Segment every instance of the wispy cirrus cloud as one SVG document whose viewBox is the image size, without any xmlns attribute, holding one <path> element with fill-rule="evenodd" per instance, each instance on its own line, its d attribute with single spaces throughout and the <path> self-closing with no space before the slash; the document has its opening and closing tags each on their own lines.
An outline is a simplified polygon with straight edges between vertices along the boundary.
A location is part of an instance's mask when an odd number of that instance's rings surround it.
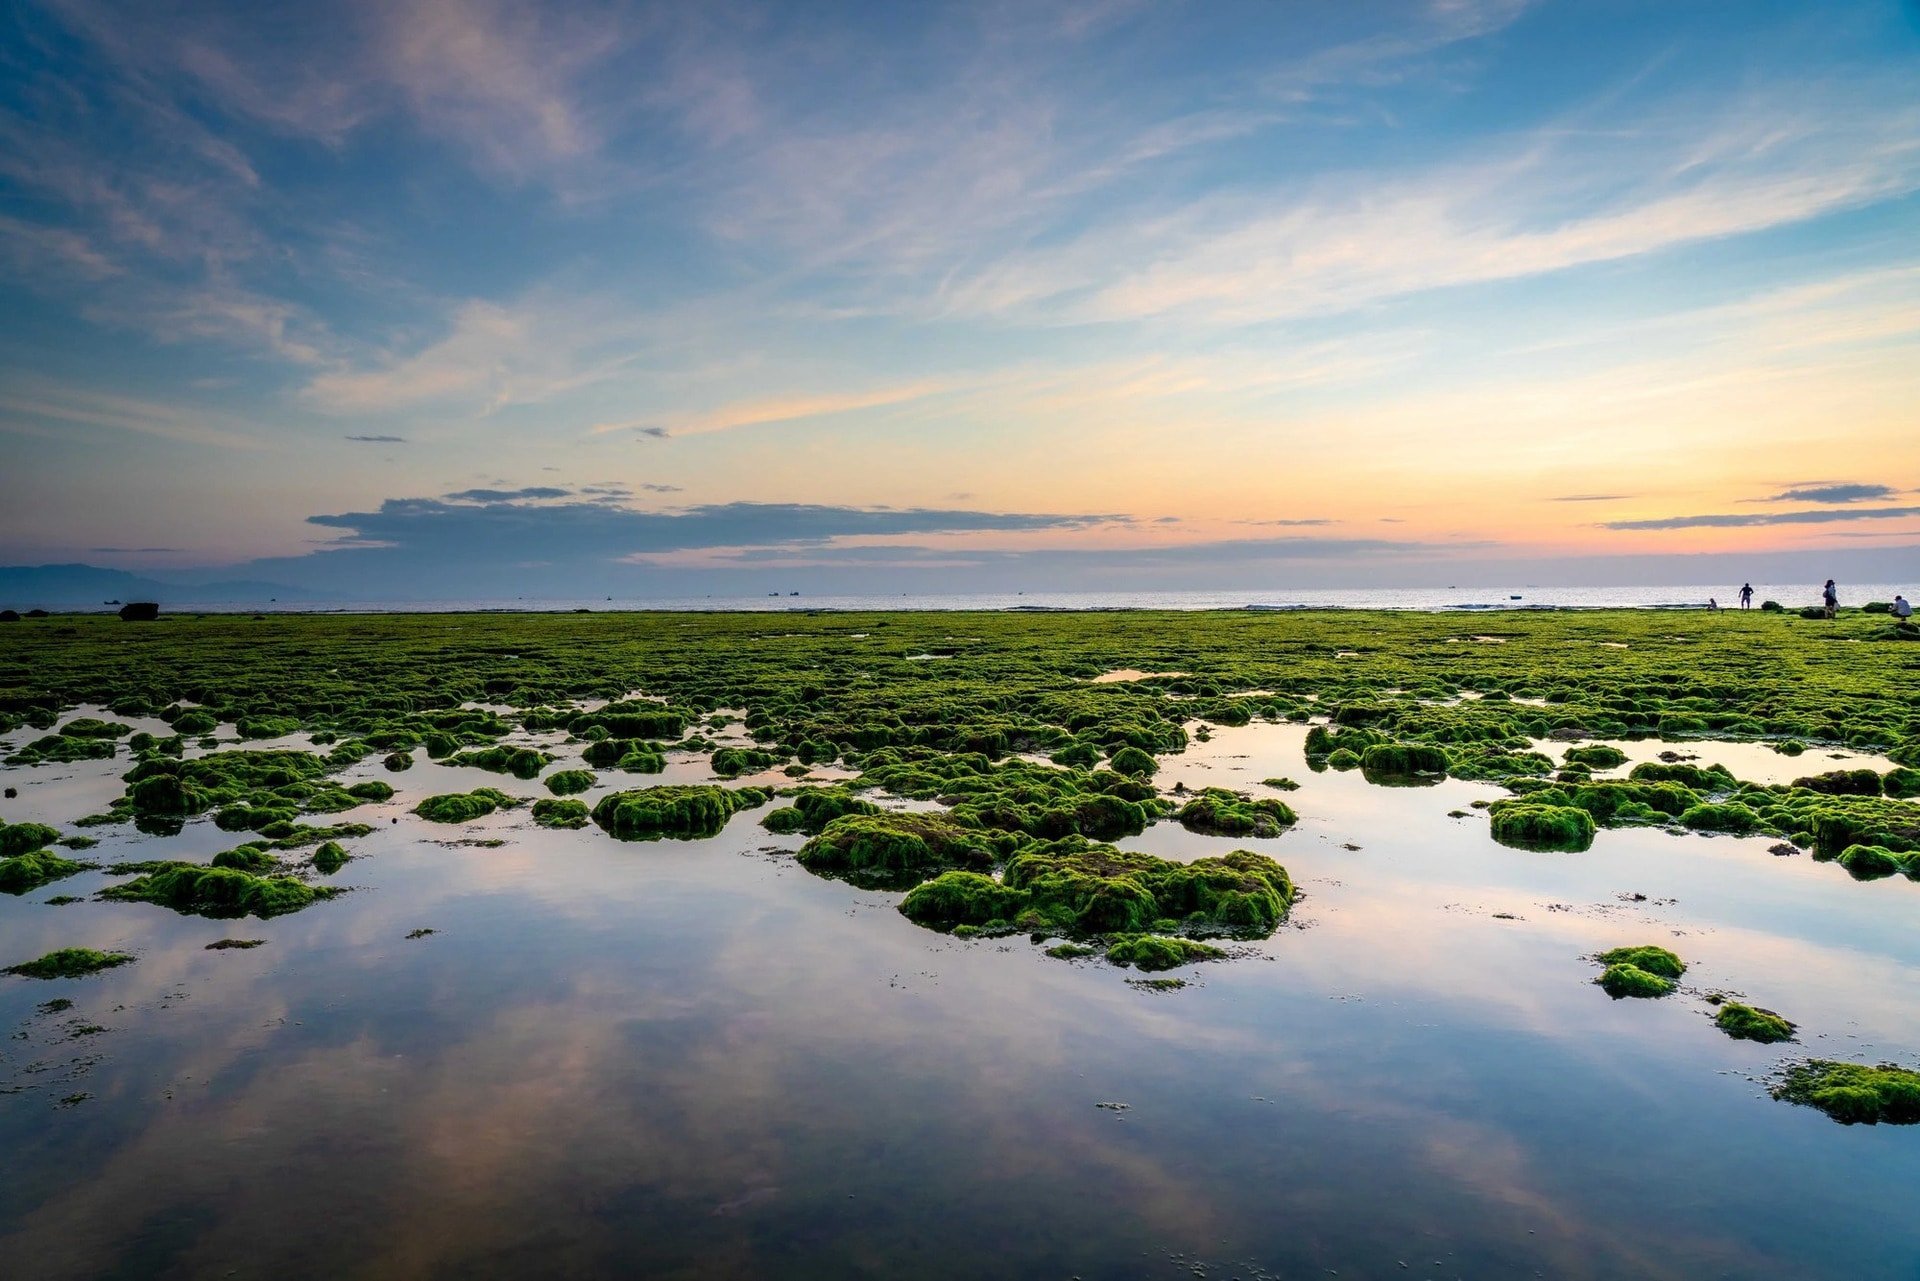
<svg viewBox="0 0 1920 1281">
<path fill-rule="evenodd" d="M 1698 528 L 1734 528 L 1764 526 L 1815 525 L 1865 520 L 1878 520 L 1920 516 L 1920 506 L 1865 508 L 1844 507 L 1769 513 L 1730 513 L 1680 516 L 1607 522 L 1601 528 L 1620 531 L 1641 531 Z"/>
<path fill-rule="evenodd" d="M 1758 502 L 1789 502 L 1794 501 L 1839 504 L 1847 504 L 1865 501 L 1890 499 L 1900 492 L 1894 487 L 1882 484 L 1860 483 L 1819 483 L 1792 487 L 1763 499 L 1752 500 Z"/>
</svg>

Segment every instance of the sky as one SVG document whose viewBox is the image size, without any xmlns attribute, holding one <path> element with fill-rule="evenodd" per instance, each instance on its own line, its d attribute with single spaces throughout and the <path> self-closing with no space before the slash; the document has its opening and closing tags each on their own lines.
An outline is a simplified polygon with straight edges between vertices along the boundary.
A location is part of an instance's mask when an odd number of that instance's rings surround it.
<svg viewBox="0 0 1920 1281">
<path fill-rule="evenodd" d="M 126 3 L 14 0 L 0 26 L 0 564 L 86 563 L 159 575 L 246 577 L 367 598 L 880 590 L 1244 587 L 1492 582 L 1517 574 L 1599 583 L 1825 565 L 1920 578 L 1920 0 L 1490 1 L 880 4 Z"/>
</svg>

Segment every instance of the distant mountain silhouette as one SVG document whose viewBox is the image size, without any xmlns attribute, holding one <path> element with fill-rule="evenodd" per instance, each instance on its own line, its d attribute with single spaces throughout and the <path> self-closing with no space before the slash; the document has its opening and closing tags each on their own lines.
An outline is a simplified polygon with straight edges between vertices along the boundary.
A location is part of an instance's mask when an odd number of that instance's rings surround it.
<svg viewBox="0 0 1920 1281">
<path fill-rule="evenodd" d="M 183 577 L 152 578 L 125 571 L 77 563 L 34 566 L 0 566 L 0 606 L 23 611 L 32 608 L 103 608 L 108 601 L 152 600 L 166 607 L 173 604 L 229 604 L 237 602 L 308 601 L 326 598 L 313 592 L 280 583 L 257 581 L 206 581 Z"/>
</svg>

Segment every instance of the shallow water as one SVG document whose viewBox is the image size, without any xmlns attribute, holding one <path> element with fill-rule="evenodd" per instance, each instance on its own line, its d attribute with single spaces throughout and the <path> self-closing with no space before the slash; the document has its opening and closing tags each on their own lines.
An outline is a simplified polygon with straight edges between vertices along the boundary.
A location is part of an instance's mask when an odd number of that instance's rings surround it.
<svg viewBox="0 0 1920 1281">
<path fill-rule="evenodd" d="M 961 942 L 913 927 L 886 895 L 808 876 L 749 811 L 710 841 L 620 844 L 595 831 L 544 832 L 518 811 L 446 828 L 404 814 L 423 794 L 483 784 L 537 797 L 541 784 L 426 762 L 392 775 L 371 758 L 346 776 L 386 778 L 397 797 L 339 817 L 376 824 L 335 879 L 355 892 L 275 921 L 207 922 L 143 904 L 44 905 L 108 881 L 92 872 L 0 904 L 7 961 L 74 944 L 135 951 L 139 963 L 82 981 L 0 980 L 1 1085 L 28 1087 L 0 1098 L 0 1256 L 35 1277 L 1008 1276 L 1351 1276 L 1776 1277 L 1912 1278 L 1920 1257 L 1911 1193 L 1920 1174 L 1920 1128 L 1848 1127 L 1767 1098 L 1757 1078 L 1793 1056 L 1920 1060 L 1920 887 L 1900 879 L 1867 884 L 1758 840 L 1605 830 L 1587 854 L 1529 853 L 1493 844 L 1474 802 L 1503 794 L 1487 784 L 1386 788 L 1304 764 L 1301 726 L 1249 725 L 1162 761 L 1162 785 L 1248 787 L 1288 775 L 1302 823 L 1277 841 L 1241 842 L 1284 861 L 1306 892 L 1290 926 L 1236 960 L 1182 970 L 1184 991 L 1143 991 L 1107 963 L 1049 960 L 1024 938 Z M 21 794 L 0 815 L 69 821 L 117 795 L 121 760 L 0 772 Z M 1591 984 L 1595 950 L 1662 942 L 1693 963 L 1681 995 L 1614 1003 Z M 1764 1047 L 1721 1036 L 1697 993 L 1736 991 L 1801 1023 L 1803 1045 Z M 202 819 L 170 839 L 104 827 L 94 858 L 210 853 L 238 842 Z M 1185 859 L 1236 847 L 1165 822 L 1125 845 Z M 601 773 L 602 790 L 711 776 L 684 754 L 661 777 Z M 1794 760 L 1756 748 L 1794 776 L 1840 766 L 1817 748 Z M 252 951 L 204 951 L 223 936 L 267 939 Z M 56 995 L 75 1000 L 67 1015 L 34 1013 Z M 1687 744 L 1749 778 L 1749 763 Z M 1630 743 L 1637 760 L 1678 744 Z"/>
</svg>

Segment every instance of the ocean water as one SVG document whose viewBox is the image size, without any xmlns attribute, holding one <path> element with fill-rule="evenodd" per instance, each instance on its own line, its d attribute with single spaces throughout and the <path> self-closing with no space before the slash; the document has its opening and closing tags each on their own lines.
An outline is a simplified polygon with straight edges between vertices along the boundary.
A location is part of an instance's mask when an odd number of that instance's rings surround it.
<svg viewBox="0 0 1920 1281">
<path fill-rule="evenodd" d="M 312 602 L 280 601 L 169 603 L 170 610 L 216 612 L 350 612 L 512 610 L 826 610 L 847 611 L 1084 610 L 1397 609 L 1425 611 L 1572 608 L 1704 608 L 1715 599 L 1723 609 L 1737 606 L 1739 584 L 1572 587 L 1520 583 L 1491 587 L 1162 591 L 1022 592 L 979 594 L 809 595 L 798 593 L 743 596 L 547 598 L 526 596 L 408 603 L 381 600 Z M 1771 599 L 1791 608 L 1820 604 L 1820 584 L 1755 584 L 1754 606 Z M 1890 600 L 1898 592 L 1916 598 L 1913 584 L 1848 584 L 1841 587 L 1844 606 Z"/>
<path fill-rule="evenodd" d="M 42 1281 L 124 1278 L 1071 1278 L 1779 1278 L 1911 1281 L 1920 1271 L 1920 1128 L 1844 1126 L 1766 1097 L 1766 1076 L 1795 1056 L 1920 1061 L 1920 884 L 1852 881 L 1838 866 L 1772 854 L 1769 840 L 1609 829 L 1582 855 L 1499 847 L 1472 804 L 1504 793 L 1470 781 L 1391 789 L 1306 765 L 1302 725 L 1252 724 L 1164 759 L 1160 783 L 1248 788 L 1289 775 L 1301 824 L 1271 842 L 1209 837 L 1164 822 L 1121 844 L 1184 860 L 1251 843 L 1285 863 L 1305 893 L 1288 927 L 1230 961 L 1181 970 L 1190 987 L 1155 992 L 1106 962 L 1052 960 L 1024 937 L 967 941 L 918 929 L 896 912 L 899 897 L 810 876 L 748 811 L 709 840 L 633 843 L 533 827 L 522 809 L 447 829 L 406 813 L 421 795 L 517 781 L 423 759 L 399 775 L 367 760 L 346 778 L 384 777 L 399 794 L 349 815 L 377 825 L 334 880 L 353 892 L 275 921 L 206 921 L 138 903 L 48 904 L 55 894 L 88 895 L 109 879 L 91 872 L 0 903 L 6 961 L 73 944 L 134 951 L 138 963 L 81 981 L 0 980 L 0 1274 Z M 9 819 L 67 822 L 119 793 L 124 760 L 6 770 Z M 1660 1001 L 1613 1001 L 1592 984 L 1595 951 L 1640 942 L 1671 946 L 1692 964 L 1681 993 Z M 1764 1047 L 1720 1035 L 1704 995 L 1732 991 L 1801 1022 L 1800 1044 Z M 170 838 L 104 827 L 97 860 L 207 855 L 236 841 L 201 818 Z M 1772 766 L 1796 772 L 1886 762 L 1825 750 Z M 1753 744 L 1690 743 L 1688 749 L 1751 772 Z M 685 755 L 666 778 L 711 780 L 703 758 Z M 232 936 L 266 940 L 256 950 L 206 950 Z"/>
</svg>

